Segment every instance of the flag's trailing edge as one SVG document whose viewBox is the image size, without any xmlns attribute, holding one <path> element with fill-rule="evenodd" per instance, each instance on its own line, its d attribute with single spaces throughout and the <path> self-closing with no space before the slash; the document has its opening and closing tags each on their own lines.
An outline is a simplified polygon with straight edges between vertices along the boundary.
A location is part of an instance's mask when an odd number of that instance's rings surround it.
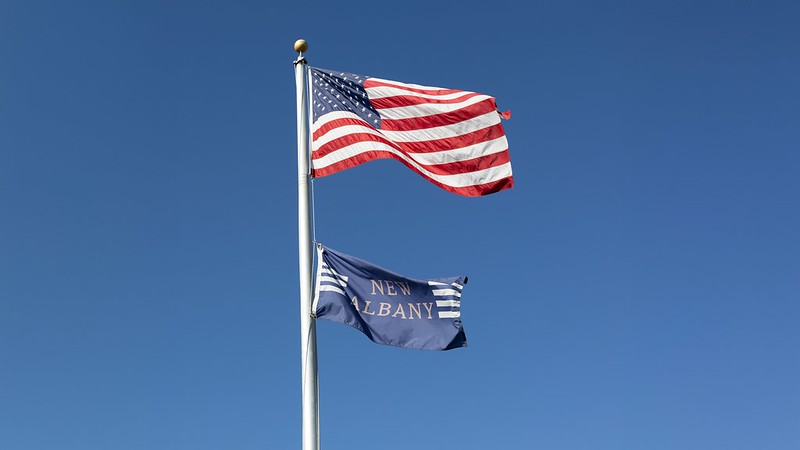
<svg viewBox="0 0 800 450">
<path fill-rule="evenodd" d="M 416 85 L 311 67 L 310 71 L 312 83 L 312 174 L 316 177 L 323 177 L 375 159 L 391 158 L 399 161 L 436 185 L 448 191 L 466 196 L 481 196 L 511 188 L 513 181 L 508 145 L 494 97 L 472 92 Z"/>
<path fill-rule="evenodd" d="M 374 342 L 403 348 L 433 350 L 448 350 L 466 346 L 466 338 L 460 318 L 461 292 L 467 280 L 465 276 L 422 280 L 411 279 L 379 267 L 360 259 L 340 253 L 318 244 L 317 249 L 318 255 L 314 302 L 312 308 L 318 318 L 346 324 L 361 331 Z"/>
</svg>

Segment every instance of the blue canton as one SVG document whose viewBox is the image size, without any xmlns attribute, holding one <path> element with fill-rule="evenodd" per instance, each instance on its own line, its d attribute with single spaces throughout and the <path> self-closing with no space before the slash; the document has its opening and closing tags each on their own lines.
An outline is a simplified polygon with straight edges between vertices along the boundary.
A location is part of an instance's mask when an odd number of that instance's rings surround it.
<svg viewBox="0 0 800 450">
<path fill-rule="evenodd" d="M 340 111 L 349 111 L 357 115 L 374 128 L 380 129 L 381 120 L 379 115 L 370 102 L 363 86 L 364 82 L 368 77 L 344 72 L 337 72 L 311 67 L 313 123 L 326 113 Z"/>
</svg>

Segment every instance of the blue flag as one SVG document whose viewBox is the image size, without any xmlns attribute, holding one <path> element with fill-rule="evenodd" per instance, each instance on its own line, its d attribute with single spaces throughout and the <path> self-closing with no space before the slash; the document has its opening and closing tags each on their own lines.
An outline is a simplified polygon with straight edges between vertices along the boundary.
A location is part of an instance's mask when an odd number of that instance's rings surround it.
<svg viewBox="0 0 800 450">
<path fill-rule="evenodd" d="M 379 267 L 360 259 L 340 253 L 318 244 L 318 257 L 313 310 L 318 318 L 346 324 L 359 330 L 376 343 L 412 349 L 447 350 L 466 346 L 466 338 L 460 318 L 461 292 L 468 279 L 464 276 L 421 280 L 411 279 Z"/>
</svg>

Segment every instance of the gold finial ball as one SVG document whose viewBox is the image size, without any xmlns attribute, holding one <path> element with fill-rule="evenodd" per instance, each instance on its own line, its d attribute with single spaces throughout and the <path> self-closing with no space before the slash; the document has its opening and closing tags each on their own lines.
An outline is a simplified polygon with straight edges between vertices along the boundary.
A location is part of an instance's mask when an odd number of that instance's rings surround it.
<svg viewBox="0 0 800 450">
<path fill-rule="evenodd" d="M 294 44 L 294 48 L 296 52 L 301 53 L 306 52 L 308 48 L 308 46 L 307 42 L 303 39 L 298 39 Z"/>
</svg>

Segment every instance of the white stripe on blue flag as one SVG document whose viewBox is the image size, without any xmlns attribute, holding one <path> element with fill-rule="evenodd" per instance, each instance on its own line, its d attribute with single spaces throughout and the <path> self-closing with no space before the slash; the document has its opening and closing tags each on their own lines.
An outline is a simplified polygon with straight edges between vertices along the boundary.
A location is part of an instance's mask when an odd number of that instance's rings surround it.
<svg viewBox="0 0 800 450">
<path fill-rule="evenodd" d="M 466 346 L 466 338 L 461 321 L 461 294 L 467 277 L 455 277 L 424 280 L 412 279 L 379 267 L 360 259 L 333 250 L 318 244 L 318 257 L 313 310 L 318 318 L 346 324 L 359 330 L 376 343 L 414 349 L 447 350 Z"/>
</svg>

